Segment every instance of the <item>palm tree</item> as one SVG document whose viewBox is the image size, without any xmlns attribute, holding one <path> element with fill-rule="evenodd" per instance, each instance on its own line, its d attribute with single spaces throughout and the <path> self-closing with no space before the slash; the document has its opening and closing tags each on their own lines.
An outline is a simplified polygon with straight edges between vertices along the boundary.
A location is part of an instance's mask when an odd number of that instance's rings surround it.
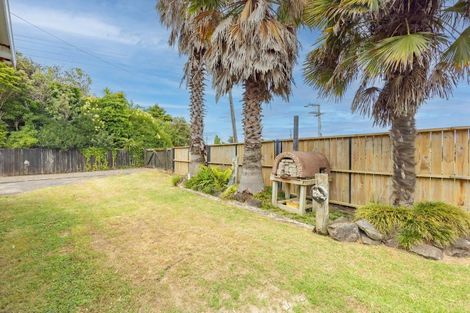
<svg viewBox="0 0 470 313">
<path fill-rule="evenodd" d="M 190 159 L 189 172 L 190 176 L 194 175 L 198 170 L 200 165 L 205 163 L 205 146 L 203 137 L 204 125 L 204 90 L 205 68 L 203 60 L 207 47 L 207 40 L 199 36 L 198 27 L 203 27 L 208 28 L 207 24 L 210 24 L 210 17 L 196 21 L 188 12 L 188 1 L 182 0 L 159 0 L 157 3 L 157 10 L 159 13 L 161 23 L 165 26 L 170 29 L 169 44 L 173 46 L 177 45 L 180 53 L 188 56 L 184 71 L 184 76 L 190 91 L 190 121 L 191 127 L 190 150 Z"/>
<path fill-rule="evenodd" d="M 304 69 L 306 81 L 320 90 L 321 95 L 341 97 L 352 82 L 359 80 L 359 84 L 352 105 L 352 109 L 373 118 L 375 124 L 382 126 L 391 125 L 391 137 L 393 145 L 393 204 L 398 205 L 411 205 L 414 201 L 414 193 L 416 180 L 415 165 L 415 115 L 419 107 L 428 99 L 434 96 L 447 97 L 459 79 L 469 76 L 470 54 L 470 5 L 468 0 L 449 1 L 441 0 L 344 0 L 340 1 L 324 0 L 309 0 L 305 12 L 305 22 L 310 26 L 322 29 L 323 34 L 314 50 L 310 52 L 304 65 Z"/>
<path fill-rule="evenodd" d="M 229 92 L 234 85 L 241 83 L 244 88 L 243 104 L 244 152 L 242 173 L 238 192 L 248 192 L 253 194 L 261 191 L 264 187 L 261 162 L 262 116 L 262 104 L 271 100 L 273 95 L 277 95 L 287 98 L 290 93 L 292 78 L 292 69 L 297 55 L 298 43 L 296 35 L 296 26 L 303 8 L 302 1 L 286 1 L 250 0 L 232 1 L 210 0 L 191 0 L 193 9 L 203 10 L 204 14 L 208 12 L 217 11 L 221 15 L 221 19 L 217 27 L 211 33 L 211 43 L 205 57 L 207 67 L 213 77 L 213 85 L 219 97 Z"/>
</svg>

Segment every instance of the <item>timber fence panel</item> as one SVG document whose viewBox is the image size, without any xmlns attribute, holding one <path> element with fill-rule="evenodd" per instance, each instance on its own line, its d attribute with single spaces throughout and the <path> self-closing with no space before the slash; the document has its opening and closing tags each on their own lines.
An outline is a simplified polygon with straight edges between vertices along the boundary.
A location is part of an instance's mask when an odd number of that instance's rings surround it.
<svg viewBox="0 0 470 313">
<path fill-rule="evenodd" d="M 83 154 L 78 149 L 65 150 L 51 149 L 33 148 L 31 149 L 0 149 L 0 176 L 32 175 L 80 172 L 88 170 L 94 166 L 94 156 L 88 162 Z M 110 151 L 106 153 L 106 159 L 107 169 L 110 169 L 136 166 L 137 163 L 127 151 L 120 151 L 112 152 Z"/>
<path fill-rule="evenodd" d="M 188 174 L 189 172 L 189 147 L 178 147 L 174 148 L 174 170 L 175 174 L 184 176 Z"/>
<path fill-rule="evenodd" d="M 391 203 L 392 195 L 392 173 L 393 169 L 392 150 L 392 143 L 388 133 L 333 136 L 315 138 L 299 138 L 299 151 L 317 151 L 323 153 L 329 160 L 331 168 L 330 199 L 332 203 L 354 206 L 362 205 L 372 202 Z M 416 139 L 416 169 L 417 179 L 415 197 L 416 201 L 443 201 L 463 207 L 470 211 L 470 127 L 456 127 L 454 128 L 419 130 Z M 242 166 L 244 148 L 243 144 L 210 145 L 210 165 L 231 166 L 233 157 L 238 157 L 239 166 Z M 263 176 L 266 186 L 270 185 L 269 177 L 272 170 L 276 143 L 272 141 L 265 141 L 262 145 L 262 156 Z M 175 148 L 174 165 L 176 174 L 184 175 L 188 173 L 189 153 L 187 147 Z M 293 151 L 293 140 L 279 140 L 279 145 L 282 152 Z"/>
</svg>

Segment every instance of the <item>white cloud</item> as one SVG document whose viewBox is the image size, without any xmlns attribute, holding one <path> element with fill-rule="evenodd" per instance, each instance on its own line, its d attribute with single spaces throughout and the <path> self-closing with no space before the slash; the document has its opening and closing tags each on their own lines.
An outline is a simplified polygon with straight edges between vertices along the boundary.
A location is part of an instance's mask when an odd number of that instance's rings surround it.
<svg viewBox="0 0 470 313">
<path fill-rule="evenodd" d="M 35 6 L 29 6 L 18 4 L 12 7 L 12 12 L 24 19 L 46 30 L 56 32 L 66 33 L 70 35 L 74 35 L 110 41 L 127 44 L 140 44 L 145 40 L 137 35 L 125 31 L 122 27 L 108 22 L 97 16 L 89 15 L 82 15 L 72 12 L 54 9 Z M 27 23 L 13 16 L 13 23 L 26 24 Z M 151 44 L 155 44 L 161 42 L 153 37 Z"/>
</svg>

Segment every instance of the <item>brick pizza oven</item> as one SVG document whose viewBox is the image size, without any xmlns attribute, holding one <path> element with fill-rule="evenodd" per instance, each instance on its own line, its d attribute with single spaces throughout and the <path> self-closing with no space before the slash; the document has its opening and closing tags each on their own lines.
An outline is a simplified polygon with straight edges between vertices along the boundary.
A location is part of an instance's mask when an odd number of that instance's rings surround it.
<svg viewBox="0 0 470 313">
<path fill-rule="evenodd" d="M 318 173 L 323 173 L 330 174 L 330 165 L 327 158 L 322 153 L 316 152 L 307 152 L 295 151 L 293 152 L 284 152 L 280 154 L 275 158 L 273 168 L 272 174 L 277 177 L 288 179 L 289 178 L 299 178 L 303 179 L 312 178 Z"/>
</svg>

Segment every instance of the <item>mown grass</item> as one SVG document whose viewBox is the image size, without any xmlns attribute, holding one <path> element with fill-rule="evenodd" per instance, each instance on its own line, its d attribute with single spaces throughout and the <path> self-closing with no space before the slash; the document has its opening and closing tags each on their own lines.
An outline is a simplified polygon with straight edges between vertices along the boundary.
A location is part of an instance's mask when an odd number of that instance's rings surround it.
<svg viewBox="0 0 470 313">
<path fill-rule="evenodd" d="M 464 261 L 434 262 L 402 251 L 380 246 L 340 243 L 288 224 L 279 223 L 268 218 L 218 202 L 212 201 L 178 188 L 171 187 L 171 176 L 153 171 L 133 175 L 92 180 L 74 185 L 51 188 L 16 196 L 0 197 L 0 312 L 157 312 L 280 311 L 286 308 L 294 312 L 470 312 L 470 265 Z"/>
</svg>

